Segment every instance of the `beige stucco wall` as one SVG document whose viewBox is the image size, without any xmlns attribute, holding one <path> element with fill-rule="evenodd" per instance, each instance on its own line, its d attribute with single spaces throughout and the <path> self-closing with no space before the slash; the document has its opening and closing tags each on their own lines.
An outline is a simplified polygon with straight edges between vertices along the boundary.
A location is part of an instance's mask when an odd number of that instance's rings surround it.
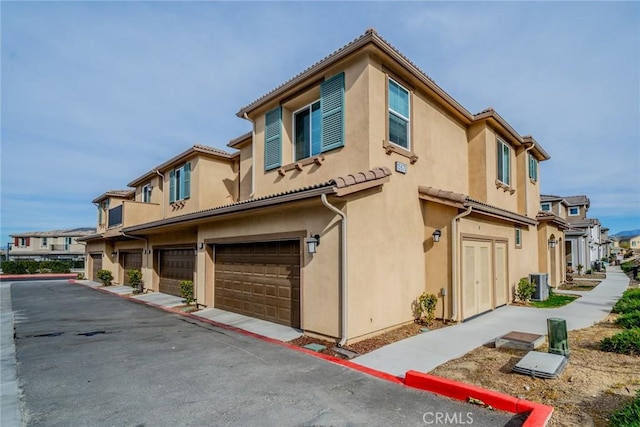
<svg viewBox="0 0 640 427">
<path fill-rule="evenodd" d="M 561 284 L 565 279 L 565 245 L 564 234 L 562 230 L 550 223 L 541 223 L 538 227 L 538 255 L 539 267 L 538 272 L 549 273 L 549 285 L 555 287 Z M 548 243 L 552 237 L 557 242 L 555 248 L 550 248 Z"/>
<path fill-rule="evenodd" d="M 239 171 L 240 177 L 239 200 L 246 200 L 250 198 L 252 190 L 253 150 L 253 144 L 250 142 L 239 147 L 240 155 Z"/>
<path fill-rule="evenodd" d="M 345 76 L 344 116 L 344 146 L 324 153 L 326 159 L 322 165 L 312 164 L 304 167 L 302 171 L 294 170 L 289 171 L 282 177 L 277 170 L 264 171 L 264 137 L 265 113 L 279 104 L 273 103 L 252 113 L 251 117 L 255 122 L 255 159 L 254 163 L 256 179 L 255 192 L 256 197 L 273 194 L 320 183 L 345 174 L 368 170 L 370 167 L 367 154 L 369 149 L 368 121 L 366 115 L 366 108 L 368 96 L 368 84 L 367 79 L 368 57 L 362 55 L 335 66 L 323 73 L 324 77 L 329 78 L 344 70 Z M 283 104 L 282 155 L 280 164 L 285 165 L 293 162 L 293 146 L 291 137 L 293 112 L 318 99 L 320 95 L 319 83 L 313 87 L 294 96 Z M 246 176 L 248 163 L 241 162 L 241 176 Z"/>
</svg>

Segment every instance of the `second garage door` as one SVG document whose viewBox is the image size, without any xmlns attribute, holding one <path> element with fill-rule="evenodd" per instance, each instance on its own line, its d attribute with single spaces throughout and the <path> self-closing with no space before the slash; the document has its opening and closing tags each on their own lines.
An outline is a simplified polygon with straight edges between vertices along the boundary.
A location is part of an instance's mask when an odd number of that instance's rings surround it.
<svg viewBox="0 0 640 427">
<path fill-rule="evenodd" d="M 193 280 L 195 261 L 194 249 L 169 249 L 165 250 L 161 250 L 159 256 L 159 290 L 160 292 L 176 296 L 181 296 L 180 282 L 184 280 Z"/>
<path fill-rule="evenodd" d="M 100 280 L 97 276 L 97 272 L 102 269 L 102 255 L 101 253 L 99 254 L 90 254 L 92 263 L 92 275 L 91 280 L 96 281 L 100 281 Z"/>
<path fill-rule="evenodd" d="M 300 328 L 300 248 L 299 241 L 281 241 L 226 245 L 215 245 L 215 307 L 253 317 L 297 328 Z"/>
<path fill-rule="evenodd" d="M 124 272 L 124 276 L 123 281 L 124 285 L 130 285 L 130 281 L 127 272 L 130 270 L 141 270 L 142 266 L 142 253 L 139 251 L 135 252 L 126 252 L 122 254 L 122 264 Z"/>
</svg>

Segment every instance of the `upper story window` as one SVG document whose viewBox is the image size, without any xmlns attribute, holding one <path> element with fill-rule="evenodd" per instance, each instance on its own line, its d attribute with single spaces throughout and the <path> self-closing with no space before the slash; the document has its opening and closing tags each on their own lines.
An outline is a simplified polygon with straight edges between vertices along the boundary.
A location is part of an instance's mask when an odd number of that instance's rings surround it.
<svg viewBox="0 0 640 427">
<path fill-rule="evenodd" d="M 578 207 L 570 207 L 569 210 L 569 216 L 578 216 L 580 212 Z"/>
<path fill-rule="evenodd" d="M 190 163 L 187 163 L 182 166 L 171 171 L 170 174 L 170 184 L 169 199 L 170 203 L 187 199 L 190 197 L 190 176 L 191 168 Z"/>
<path fill-rule="evenodd" d="M 538 181 L 538 162 L 536 158 L 530 154 L 529 155 L 529 178 L 533 180 L 534 181 Z"/>
<path fill-rule="evenodd" d="M 551 203 L 545 202 L 546 203 L 541 203 L 541 211 L 545 211 L 546 212 L 551 211 Z"/>
<path fill-rule="evenodd" d="M 321 153 L 321 126 L 322 120 L 320 100 L 313 103 L 294 113 L 294 118 L 293 122 L 294 128 L 295 161 L 316 155 Z"/>
<path fill-rule="evenodd" d="M 72 238 L 70 237 L 65 237 L 65 241 L 64 246 L 65 244 L 65 250 L 69 250 L 69 248 L 72 243 Z"/>
<path fill-rule="evenodd" d="M 515 247 L 519 249 L 520 248 L 522 248 L 522 230 L 520 227 L 516 227 L 515 230 Z"/>
<path fill-rule="evenodd" d="M 22 247 L 26 247 L 30 246 L 30 237 L 22 237 L 18 238 L 15 238 L 14 245 L 15 246 Z"/>
<path fill-rule="evenodd" d="M 293 134 L 294 155 L 297 160 L 344 146 L 344 73 L 340 73 L 322 82 L 320 86 L 320 100 L 313 103 L 302 109 L 292 114 Z M 279 106 L 265 114 L 264 169 L 267 171 L 279 168 L 282 163 L 283 121 L 283 108 Z"/>
<path fill-rule="evenodd" d="M 389 141 L 406 149 L 410 149 L 410 108 L 409 91 L 393 80 L 388 78 L 388 137 Z"/>
<path fill-rule="evenodd" d="M 46 247 L 48 246 L 48 239 L 45 237 L 44 236 L 41 240 L 41 247 L 45 248 Z"/>
<path fill-rule="evenodd" d="M 99 225 L 103 225 L 105 221 L 104 222 L 106 214 L 106 213 L 109 207 L 109 199 L 106 199 L 98 205 L 98 219 Z"/>
<path fill-rule="evenodd" d="M 151 196 L 152 188 L 151 184 L 146 184 L 142 189 L 142 202 L 146 203 L 150 203 L 151 201 Z"/>
<path fill-rule="evenodd" d="M 498 139 L 497 142 L 497 180 L 507 185 L 510 185 L 510 148 L 507 144 L 502 141 Z"/>
</svg>

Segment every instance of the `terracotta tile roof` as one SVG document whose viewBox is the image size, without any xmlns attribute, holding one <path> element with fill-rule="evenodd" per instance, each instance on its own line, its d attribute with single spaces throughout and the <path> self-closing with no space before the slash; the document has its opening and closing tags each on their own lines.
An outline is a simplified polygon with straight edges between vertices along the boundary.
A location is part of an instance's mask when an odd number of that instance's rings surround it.
<svg viewBox="0 0 640 427">
<path fill-rule="evenodd" d="M 110 197 L 128 198 L 135 194 L 135 190 L 126 189 L 124 190 L 109 190 L 94 199 L 91 203 L 97 203 Z"/>
<path fill-rule="evenodd" d="M 11 234 L 10 237 L 64 237 L 85 236 L 96 232 L 96 228 L 82 227 L 80 228 L 65 229 L 55 230 L 41 231 L 25 232 L 21 233 Z"/>
<path fill-rule="evenodd" d="M 296 189 L 237 202 L 161 220 L 129 227 L 122 230 L 126 232 L 134 232 L 189 221 L 200 220 L 220 215 L 227 214 L 273 205 L 285 203 L 326 194 L 336 194 L 337 190 L 366 182 L 374 183 L 378 180 L 382 181 L 392 174 L 387 167 L 377 167 L 368 171 L 351 174 L 334 178 L 324 182 Z"/>
<path fill-rule="evenodd" d="M 251 137 L 252 137 L 252 131 L 249 131 L 235 138 L 234 138 L 227 143 L 227 146 L 231 148 L 235 148 L 238 144 Z"/>
<path fill-rule="evenodd" d="M 552 222 L 559 226 L 559 228 L 564 229 L 569 229 L 570 227 L 569 223 L 566 220 L 552 212 L 544 211 L 540 211 L 536 216 L 536 220 L 541 222 L 546 221 Z"/>
<path fill-rule="evenodd" d="M 541 202 L 559 201 L 563 200 L 563 197 L 555 195 L 549 195 L 541 194 L 540 196 Z"/>
<path fill-rule="evenodd" d="M 528 225 L 535 225 L 539 224 L 536 220 L 520 214 L 497 207 L 471 198 L 464 194 L 443 190 L 428 186 L 420 186 L 418 190 L 421 194 L 436 198 L 453 202 L 461 207 L 470 207 L 475 208 L 478 212 L 492 216 L 496 216 L 501 218 L 510 220 L 517 223 Z"/>
<path fill-rule="evenodd" d="M 585 195 L 577 195 L 575 196 L 568 196 L 564 197 L 564 198 L 570 206 L 580 206 L 585 205 L 589 208 L 590 202 L 589 198 Z"/>
</svg>

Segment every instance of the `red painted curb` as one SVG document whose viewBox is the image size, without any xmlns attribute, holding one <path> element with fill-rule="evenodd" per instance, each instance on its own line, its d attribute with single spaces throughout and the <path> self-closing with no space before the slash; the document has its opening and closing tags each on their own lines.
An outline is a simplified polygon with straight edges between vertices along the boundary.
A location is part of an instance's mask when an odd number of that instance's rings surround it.
<svg viewBox="0 0 640 427">
<path fill-rule="evenodd" d="M 40 274 L 6 275 L 0 275 L 0 281 L 18 281 L 50 279 L 61 279 L 59 280 L 68 279 L 73 279 L 77 278 L 77 273 L 50 273 L 48 274 Z"/>
<path fill-rule="evenodd" d="M 436 376 L 415 371 L 407 371 L 405 378 L 405 385 L 427 391 L 435 393 L 459 400 L 466 401 L 470 398 L 477 399 L 497 409 L 513 413 L 530 413 L 523 425 L 528 427 L 541 426 L 545 426 L 549 420 L 553 412 L 553 407 L 525 400 L 476 386 Z"/>
<path fill-rule="evenodd" d="M 86 285 L 69 279 L 69 283 L 74 283 L 112 295 L 118 296 L 140 304 L 159 309 L 166 312 L 179 315 L 223 329 L 231 331 L 313 356 L 387 381 L 430 392 L 466 402 L 470 396 L 479 400 L 499 410 L 518 414 L 523 413 L 530 413 L 522 427 L 533 427 L 546 426 L 553 412 L 553 407 L 529 401 L 472 385 L 411 370 L 406 372 L 404 379 L 390 374 L 363 366 L 353 362 L 310 350 L 275 339 L 232 326 L 224 324 L 192 314 L 135 298 L 131 298 L 127 295 L 116 294 L 100 288 Z"/>
</svg>

